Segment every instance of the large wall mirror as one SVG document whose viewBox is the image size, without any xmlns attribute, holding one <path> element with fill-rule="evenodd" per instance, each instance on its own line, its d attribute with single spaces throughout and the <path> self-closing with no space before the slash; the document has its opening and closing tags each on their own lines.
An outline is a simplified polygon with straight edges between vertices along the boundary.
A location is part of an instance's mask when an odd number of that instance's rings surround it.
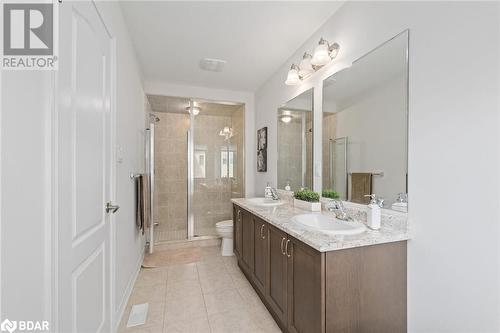
<svg viewBox="0 0 500 333">
<path fill-rule="evenodd" d="M 374 193 L 385 199 L 384 208 L 407 211 L 407 146 L 408 100 L 408 32 L 405 31 L 353 62 L 352 66 L 336 73 L 323 82 L 322 181 L 322 188 L 334 190 L 342 200 L 365 204 L 370 201 L 365 195 Z"/>
<path fill-rule="evenodd" d="M 310 89 L 291 100 L 278 109 L 277 118 L 277 123 L 278 159 L 277 164 L 278 188 L 285 189 L 289 185 L 292 192 L 303 187 L 313 189 L 313 93 L 313 89 Z"/>
</svg>

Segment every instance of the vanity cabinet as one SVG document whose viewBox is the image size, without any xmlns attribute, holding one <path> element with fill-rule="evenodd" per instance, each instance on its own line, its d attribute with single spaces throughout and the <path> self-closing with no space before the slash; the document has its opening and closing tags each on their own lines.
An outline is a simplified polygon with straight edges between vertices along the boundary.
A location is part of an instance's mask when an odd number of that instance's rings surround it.
<svg viewBox="0 0 500 333">
<path fill-rule="evenodd" d="M 376 332 L 393 333 L 406 332 L 406 241 L 402 241 L 326 252 L 320 252 L 244 209 L 234 204 L 234 236 L 235 244 L 234 251 L 241 269 L 282 330 L 291 333 L 367 333 Z"/>
<path fill-rule="evenodd" d="M 253 232 L 254 236 L 253 241 L 253 262 L 252 277 L 256 287 L 264 295 L 266 291 L 267 271 L 268 271 L 267 266 L 268 238 L 268 231 L 269 225 L 263 220 L 259 218 L 254 216 L 253 221 Z"/>
<path fill-rule="evenodd" d="M 235 256 L 239 259 L 241 258 L 242 248 L 242 218 L 243 210 L 237 206 L 235 204 L 233 207 L 233 240 L 234 244 L 233 245 L 233 249 Z"/>
<path fill-rule="evenodd" d="M 287 265 L 287 257 L 285 251 L 285 245 L 287 238 L 287 234 L 273 226 L 269 225 L 269 250 L 266 255 L 268 259 L 267 272 L 268 270 L 268 287 L 265 294 L 265 299 L 277 319 L 280 326 L 286 326 L 288 312 L 287 311 L 288 304 L 287 297 L 288 290 L 287 289 L 288 278 Z"/>
</svg>

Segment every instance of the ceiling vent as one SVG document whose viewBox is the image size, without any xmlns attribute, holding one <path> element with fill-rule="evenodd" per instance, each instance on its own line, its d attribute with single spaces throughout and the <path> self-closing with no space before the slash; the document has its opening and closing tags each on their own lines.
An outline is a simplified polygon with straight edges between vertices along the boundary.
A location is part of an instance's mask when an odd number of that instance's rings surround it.
<svg viewBox="0 0 500 333">
<path fill-rule="evenodd" d="M 204 58 L 200 60 L 200 64 L 199 65 L 201 69 L 206 71 L 221 72 L 223 69 L 226 63 L 226 61 L 225 60 L 206 58 Z"/>
</svg>

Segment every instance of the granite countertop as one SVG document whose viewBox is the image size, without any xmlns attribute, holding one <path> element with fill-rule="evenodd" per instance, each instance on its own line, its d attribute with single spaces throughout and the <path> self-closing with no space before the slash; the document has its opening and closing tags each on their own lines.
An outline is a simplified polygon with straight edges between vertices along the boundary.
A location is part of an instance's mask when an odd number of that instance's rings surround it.
<svg viewBox="0 0 500 333">
<path fill-rule="evenodd" d="M 381 228 L 377 231 L 369 229 L 361 234 L 355 235 L 332 235 L 309 229 L 302 225 L 293 221 L 292 218 L 296 215 L 302 214 L 310 212 L 294 207 L 290 200 L 285 200 L 284 205 L 269 207 L 259 206 L 249 203 L 247 199 L 243 198 L 231 199 L 237 205 L 257 216 L 281 230 L 321 252 L 331 251 L 364 246 L 407 240 L 410 239 L 410 235 L 407 220 L 407 214 L 395 212 L 383 209 L 382 214 Z M 346 203 L 345 205 L 349 214 L 355 220 L 366 224 L 366 208 L 362 205 Z M 322 211 L 323 214 L 334 217 L 333 213 L 326 211 Z"/>
</svg>

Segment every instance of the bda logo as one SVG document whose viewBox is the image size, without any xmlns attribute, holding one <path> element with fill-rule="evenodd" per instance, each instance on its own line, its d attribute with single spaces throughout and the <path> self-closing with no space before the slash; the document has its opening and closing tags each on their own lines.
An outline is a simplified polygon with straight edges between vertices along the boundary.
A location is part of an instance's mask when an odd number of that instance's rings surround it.
<svg viewBox="0 0 500 333">
<path fill-rule="evenodd" d="M 8 319 L 5 319 L 0 325 L 0 330 L 3 331 L 8 331 L 9 333 L 13 333 L 17 328 L 17 322 L 13 322 Z"/>
</svg>

